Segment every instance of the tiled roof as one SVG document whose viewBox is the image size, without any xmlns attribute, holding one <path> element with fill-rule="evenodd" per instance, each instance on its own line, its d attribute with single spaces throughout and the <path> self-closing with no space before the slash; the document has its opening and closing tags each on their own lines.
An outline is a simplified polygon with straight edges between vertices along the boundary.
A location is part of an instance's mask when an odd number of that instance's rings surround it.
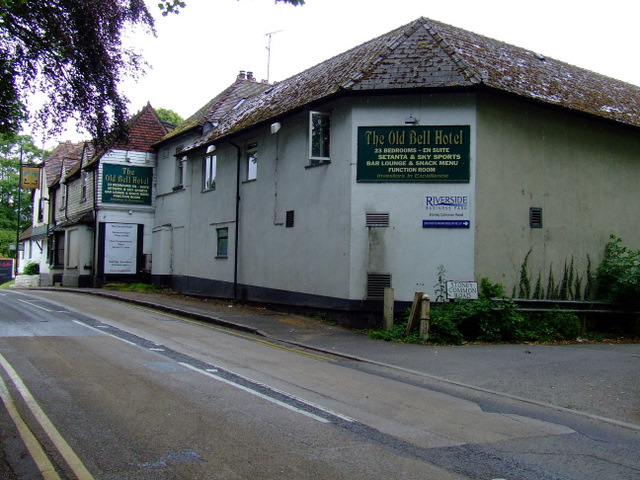
<svg viewBox="0 0 640 480">
<path fill-rule="evenodd" d="M 481 81 L 486 86 L 531 99 L 593 115 L 640 128 L 640 87 L 604 76 L 600 74 L 540 55 L 540 54 L 437 22 L 429 20 L 435 30 L 441 34 L 444 41 L 452 47 Z"/>
<path fill-rule="evenodd" d="M 74 176 L 79 174 L 83 166 L 84 165 L 91 160 L 95 152 L 92 142 L 84 142 L 84 147 L 81 154 L 82 160 L 77 162 L 66 171 L 65 176 L 66 179 L 72 178 Z"/>
<path fill-rule="evenodd" d="M 273 121 L 283 115 L 338 94 L 351 92 L 396 91 L 404 89 L 484 89 L 497 90 L 529 99 L 577 111 L 640 128 L 640 87 L 623 82 L 540 55 L 534 52 L 432 20 L 420 18 L 415 21 L 374 39 L 306 70 L 255 95 L 239 108 L 220 119 L 218 127 L 184 150 L 190 150 L 264 122 Z"/>
<path fill-rule="evenodd" d="M 251 79 L 247 79 L 245 75 L 240 75 L 233 84 L 211 100 L 191 116 L 164 137 L 160 143 L 165 143 L 166 141 L 191 131 L 201 129 L 207 122 L 218 123 L 243 99 L 247 99 L 265 91 L 272 86 Z"/>
<path fill-rule="evenodd" d="M 159 118 L 157 114 L 151 105 L 147 104 L 143 109 L 133 116 L 128 122 L 128 134 L 126 140 L 123 140 L 114 142 L 105 149 L 95 152 L 92 159 L 85 163 L 87 167 L 96 163 L 108 150 L 115 149 L 139 152 L 154 152 L 153 145 L 165 136 L 170 131 L 167 127 Z"/>
<path fill-rule="evenodd" d="M 58 145 L 45 159 L 45 169 L 47 180 L 47 186 L 50 187 L 57 181 L 58 181 L 62 173 L 63 165 L 67 168 L 70 166 L 72 167 L 77 163 L 79 163 L 83 150 L 83 143 L 72 143 L 68 141 Z"/>
</svg>

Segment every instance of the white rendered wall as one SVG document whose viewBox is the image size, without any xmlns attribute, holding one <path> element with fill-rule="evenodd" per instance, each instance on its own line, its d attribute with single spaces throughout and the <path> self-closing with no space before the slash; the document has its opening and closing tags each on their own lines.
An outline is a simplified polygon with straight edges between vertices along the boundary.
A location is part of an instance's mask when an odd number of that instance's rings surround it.
<svg viewBox="0 0 640 480">
<path fill-rule="evenodd" d="M 351 282 L 350 299 L 366 298 L 366 273 L 387 273 L 391 275 L 396 300 L 411 301 L 416 291 L 422 291 L 434 298 L 439 265 L 444 265 L 449 280 L 475 280 L 474 263 L 475 195 L 475 159 L 476 131 L 475 96 L 466 94 L 453 95 L 371 98 L 358 101 L 353 108 L 351 146 L 353 159 L 351 173 L 353 188 L 351 207 L 352 224 L 351 243 Z M 470 183 L 357 183 L 357 129 L 361 126 L 405 126 L 404 119 L 410 115 L 414 116 L 421 126 L 453 125 L 470 126 Z M 423 228 L 422 221 L 425 217 L 425 195 L 466 195 L 469 201 L 470 228 Z M 365 228 L 366 213 L 389 213 L 390 227 Z"/>
</svg>

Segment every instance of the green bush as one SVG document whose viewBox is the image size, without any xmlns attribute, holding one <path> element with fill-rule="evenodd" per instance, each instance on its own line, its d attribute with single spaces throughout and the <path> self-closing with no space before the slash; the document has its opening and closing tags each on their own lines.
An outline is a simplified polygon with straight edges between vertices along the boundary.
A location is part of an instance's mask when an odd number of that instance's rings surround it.
<svg viewBox="0 0 640 480">
<path fill-rule="evenodd" d="M 513 300 L 505 295 L 504 287 L 499 284 L 493 284 L 486 278 L 481 280 L 481 292 L 478 300 L 461 300 L 433 305 L 430 314 L 429 344 L 440 344 L 458 345 L 466 342 L 511 342 L 526 341 L 549 342 L 563 340 L 575 340 L 582 332 L 582 324 L 575 314 L 558 309 L 550 312 L 523 314 Z M 369 332 L 370 338 L 409 343 L 423 343 L 417 331 L 406 334 L 409 309 L 402 322 L 396 325 L 390 330 L 375 330 Z"/>
<path fill-rule="evenodd" d="M 30 262 L 25 265 L 23 270 L 23 274 L 28 275 L 35 275 L 39 274 L 39 264 L 34 262 Z"/>
<path fill-rule="evenodd" d="M 573 313 L 557 309 L 551 312 L 539 313 L 530 313 L 526 315 L 523 327 L 521 340 L 527 341 L 546 342 L 550 342 L 564 340 L 574 340 L 582 334 L 582 323 L 578 317 Z"/>
<path fill-rule="evenodd" d="M 406 320 L 400 323 L 394 324 L 390 330 L 373 330 L 368 333 L 368 336 L 373 339 L 407 343 L 425 343 L 420 339 L 418 331 L 413 331 L 407 335 L 406 331 L 408 320 Z"/>
<path fill-rule="evenodd" d="M 632 251 L 621 245 L 622 239 L 611 234 L 610 241 L 606 246 L 604 258 L 597 272 L 597 279 L 599 287 L 599 298 L 606 301 L 617 303 L 636 304 L 640 304 L 640 250 Z"/>
<path fill-rule="evenodd" d="M 464 340 L 490 342 L 518 340 L 521 336 L 521 326 L 523 318 L 513 300 L 505 296 L 504 287 L 500 284 L 493 284 L 484 277 L 481 281 L 481 294 L 477 300 L 462 300 L 452 303 L 446 303 L 439 305 L 432 310 L 430 335 L 434 342 L 459 344 Z"/>
</svg>

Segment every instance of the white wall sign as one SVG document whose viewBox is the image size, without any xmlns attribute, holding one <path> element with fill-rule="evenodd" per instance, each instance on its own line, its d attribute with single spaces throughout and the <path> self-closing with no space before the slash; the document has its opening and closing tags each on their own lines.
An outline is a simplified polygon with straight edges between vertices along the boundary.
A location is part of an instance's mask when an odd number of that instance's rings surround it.
<svg viewBox="0 0 640 480">
<path fill-rule="evenodd" d="M 477 282 L 473 281 L 447 281 L 446 283 L 447 299 L 478 299 L 478 286 Z"/>
<path fill-rule="evenodd" d="M 104 274 L 136 274 L 137 261 L 137 232 L 138 228 L 137 224 L 106 223 L 105 227 L 105 247 L 104 270 Z"/>
<path fill-rule="evenodd" d="M 425 195 L 425 217 L 423 220 L 423 228 L 470 228 L 469 203 L 469 199 L 468 195 L 445 194 L 447 195 Z"/>
</svg>

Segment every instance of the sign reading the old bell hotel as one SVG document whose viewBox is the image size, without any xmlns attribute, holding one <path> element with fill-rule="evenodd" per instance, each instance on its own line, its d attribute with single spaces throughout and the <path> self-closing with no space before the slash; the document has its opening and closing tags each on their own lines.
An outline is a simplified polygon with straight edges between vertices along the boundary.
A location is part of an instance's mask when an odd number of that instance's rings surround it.
<svg viewBox="0 0 640 480">
<path fill-rule="evenodd" d="M 399 126 L 397 127 L 358 127 L 358 149 L 357 182 L 470 182 L 470 126 Z"/>
<path fill-rule="evenodd" d="M 153 169 L 149 167 L 129 166 L 110 164 L 103 164 L 102 201 L 106 203 L 118 203 L 144 205 L 151 205 L 151 194 Z"/>
</svg>

